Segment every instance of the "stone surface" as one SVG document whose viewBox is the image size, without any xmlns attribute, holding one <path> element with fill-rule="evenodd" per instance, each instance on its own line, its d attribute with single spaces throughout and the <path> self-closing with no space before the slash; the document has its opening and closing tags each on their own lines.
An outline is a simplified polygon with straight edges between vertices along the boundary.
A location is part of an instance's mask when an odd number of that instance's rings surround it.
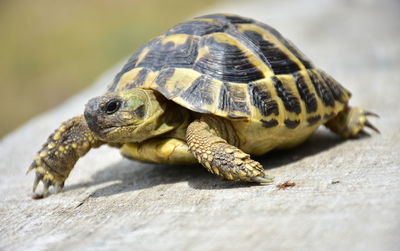
<svg viewBox="0 0 400 251">
<path fill-rule="evenodd" d="M 104 147 L 90 153 L 79 161 L 67 182 L 63 193 L 36 202 L 29 197 L 34 175 L 24 175 L 36 151 L 61 121 L 81 112 L 88 98 L 102 93 L 106 84 L 110 82 L 118 67 L 105 74 L 94 86 L 57 108 L 32 120 L 0 141 L 0 190 L 2 194 L 0 204 L 0 250 L 86 249 L 183 250 L 396 250 L 400 244 L 400 137 L 399 133 L 400 119 L 399 105 L 400 91 L 400 5 L 398 1 L 354 1 L 336 0 L 254 1 L 224 3 L 200 14 L 211 12 L 231 12 L 256 18 L 274 26 L 297 45 L 318 65 L 330 73 L 353 93 L 351 104 L 368 108 L 380 114 L 382 118 L 373 121 L 383 134 L 357 140 L 343 141 L 326 130 L 320 130 L 302 146 L 288 151 L 271 153 L 259 159 L 276 179 L 275 184 L 266 186 L 245 186 L 224 181 L 209 174 L 200 166 L 159 166 L 123 160 L 117 150 Z M 286 181 L 295 182 L 295 186 L 280 191 L 276 185 Z"/>
</svg>

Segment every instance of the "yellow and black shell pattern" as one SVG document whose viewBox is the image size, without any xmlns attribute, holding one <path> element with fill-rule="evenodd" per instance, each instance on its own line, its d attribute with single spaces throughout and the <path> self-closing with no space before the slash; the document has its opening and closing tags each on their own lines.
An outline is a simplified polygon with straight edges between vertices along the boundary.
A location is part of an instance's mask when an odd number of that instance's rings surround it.
<svg viewBox="0 0 400 251">
<path fill-rule="evenodd" d="M 316 68 L 296 47 L 272 27 L 254 20 L 234 15 L 214 14 L 199 17 L 177 25 L 162 35 L 152 40 L 136 52 L 116 76 L 108 91 L 112 92 L 134 88 L 144 88 L 156 90 L 169 99 L 192 111 L 213 114 L 230 119 L 242 119 L 261 123 L 267 128 L 276 126 L 280 123 L 288 128 L 295 128 L 301 123 L 320 124 L 341 111 L 350 97 L 350 93 L 326 73 Z"/>
</svg>

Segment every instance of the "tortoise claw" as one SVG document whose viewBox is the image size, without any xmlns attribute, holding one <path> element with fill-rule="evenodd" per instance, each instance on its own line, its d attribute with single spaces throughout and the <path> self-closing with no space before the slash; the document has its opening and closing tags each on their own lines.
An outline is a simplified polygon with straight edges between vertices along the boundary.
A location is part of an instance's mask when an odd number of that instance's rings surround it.
<svg viewBox="0 0 400 251">
<path fill-rule="evenodd" d="M 371 134 L 366 131 L 365 128 L 368 128 L 374 131 L 375 132 L 380 134 L 380 133 L 379 129 L 372 124 L 368 119 L 368 116 L 376 117 L 379 118 L 379 115 L 373 112 L 367 111 L 363 111 L 361 116 L 360 125 L 359 125 L 361 129 L 359 132 L 360 133 L 369 136 L 371 136 Z"/>
<path fill-rule="evenodd" d="M 39 183 L 42 179 L 44 175 L 40 173 L 36 172 L 35 179 L 33 185 L 32 191 L 34 194 L 36 190 Z"/>
<path fill-rule="evenodd" d="M 266 184 L 271 183 L 274 181 L 274 177 L 273 176 L 265 175 L 264 177 L 258 176 L 252 178 L 252 181 L 257 182 L 262 184 Z"/>
<path fill-rule="evenodd" d="M 57 182 L 55 184 L 54 183 L 55 193 L 57 193 L 61 192 L 64 186 L 64 182 Z"/>
<path fill-rule="evenodd" d="M 33 161 L 26 172 L 27 175 L 30 171 L 32 171 L 36 166 L 36 161 Z"/>
<path fill-rule="evenodd" d="M 372 124 L 367 120 L 366 121 L 364 124 L 364 126 L 368 127 L 369 128 L 378 133 L 380 133 L 379 129 L 378 129 Z"/>
<path fill-rule="evenodd" d="M 359 134 L 362 135 L 370 137 L 372 135 L 363 129 L 361 130 L 360 130 Z"/>
<path fill-rule="evenodd" d="M 371 116 L 379 118 L 381 117 L 377 114 L 373 112 L 367 111 L 365 111 L 364 114 L 366 116 Z"/>
<path fill-rule="evenodd" d="M 32 198 L 35 199 L 40 199 L 49 196 L 49 190 L 51 186 L 54 186 L 54 190 L 56 194 L 57 193 L 61 191 L 64 185 L 64 181 L 59 181 L 52 175 L 51 175 L 47 169 L 42 167 L 38 165 L 36 161 L 34 161 L 29 168 L 27 172 L 27 173 L 32 170 L 35 169 L 35 176 L 32 188 Z M 36 192 L 38 186 L 41 181 L 43 184 L 43 188 L 41 192 L 39 193 Z"/>
<path fill-rule="evenodd" d="M 49 188 L 52 184 L 52 181 L 49 179 L 47 179 L 43 181 L 43 189 L 42 194 L 43 192 L 43 197 L 47 197 L 49 193 Z"/>
</svg>

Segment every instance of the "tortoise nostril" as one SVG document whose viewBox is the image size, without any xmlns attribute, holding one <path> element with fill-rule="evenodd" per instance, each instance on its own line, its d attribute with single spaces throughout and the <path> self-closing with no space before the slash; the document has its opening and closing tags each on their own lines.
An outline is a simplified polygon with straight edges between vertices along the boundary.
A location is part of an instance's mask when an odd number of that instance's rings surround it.
<svg viewBox="0 0 400 251">
<path fill-rule="evenodd" d="M 121 102 L 117 100 L 112 100 L 110 101 L 106 104 L 106 108 L 105 113 L 110 115 L 111 114 L 115 113 L 120 108 L 121 104 Z"/>
<path fill-rule="evenodd" d="M 99 126 L 97 114 L 95 111 L 96 110 L 86 109 L 84 113 L 84 116 L 87 123 L 91 131 L 96 132 L 100 129 Z"/>
</svg>

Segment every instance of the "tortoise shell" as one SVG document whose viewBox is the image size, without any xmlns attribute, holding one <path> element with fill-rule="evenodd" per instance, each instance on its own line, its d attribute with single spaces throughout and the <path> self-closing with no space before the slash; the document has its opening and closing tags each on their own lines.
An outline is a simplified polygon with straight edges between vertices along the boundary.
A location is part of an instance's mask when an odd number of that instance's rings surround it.
<svg viewBox="0 0 400 251">
<path fill-rule="evenodd" d="M 214 14 L 199 17 L 177 25 L 162 35 L 152 40 L 135 53 L 116 76 L 112 85 L 108 89 L 109 93 L 134 88 L 146 88 L 156 90 L 169 99 L 190 110 L 201 113 L 207 113 L 231 119 L 244 119 L 263 123 L 264 127 L 273 127 L 282 122 L 289 128 L 293 128 L 303 121 L 311 125 L 321 123 L 339 112 L 350 97 L 350 93 L 326 73 L 318 69 L 290 42 L 281 35 L 278 31 L 267 25 L 251 19 L 234 15 Z"/>
</svg>

